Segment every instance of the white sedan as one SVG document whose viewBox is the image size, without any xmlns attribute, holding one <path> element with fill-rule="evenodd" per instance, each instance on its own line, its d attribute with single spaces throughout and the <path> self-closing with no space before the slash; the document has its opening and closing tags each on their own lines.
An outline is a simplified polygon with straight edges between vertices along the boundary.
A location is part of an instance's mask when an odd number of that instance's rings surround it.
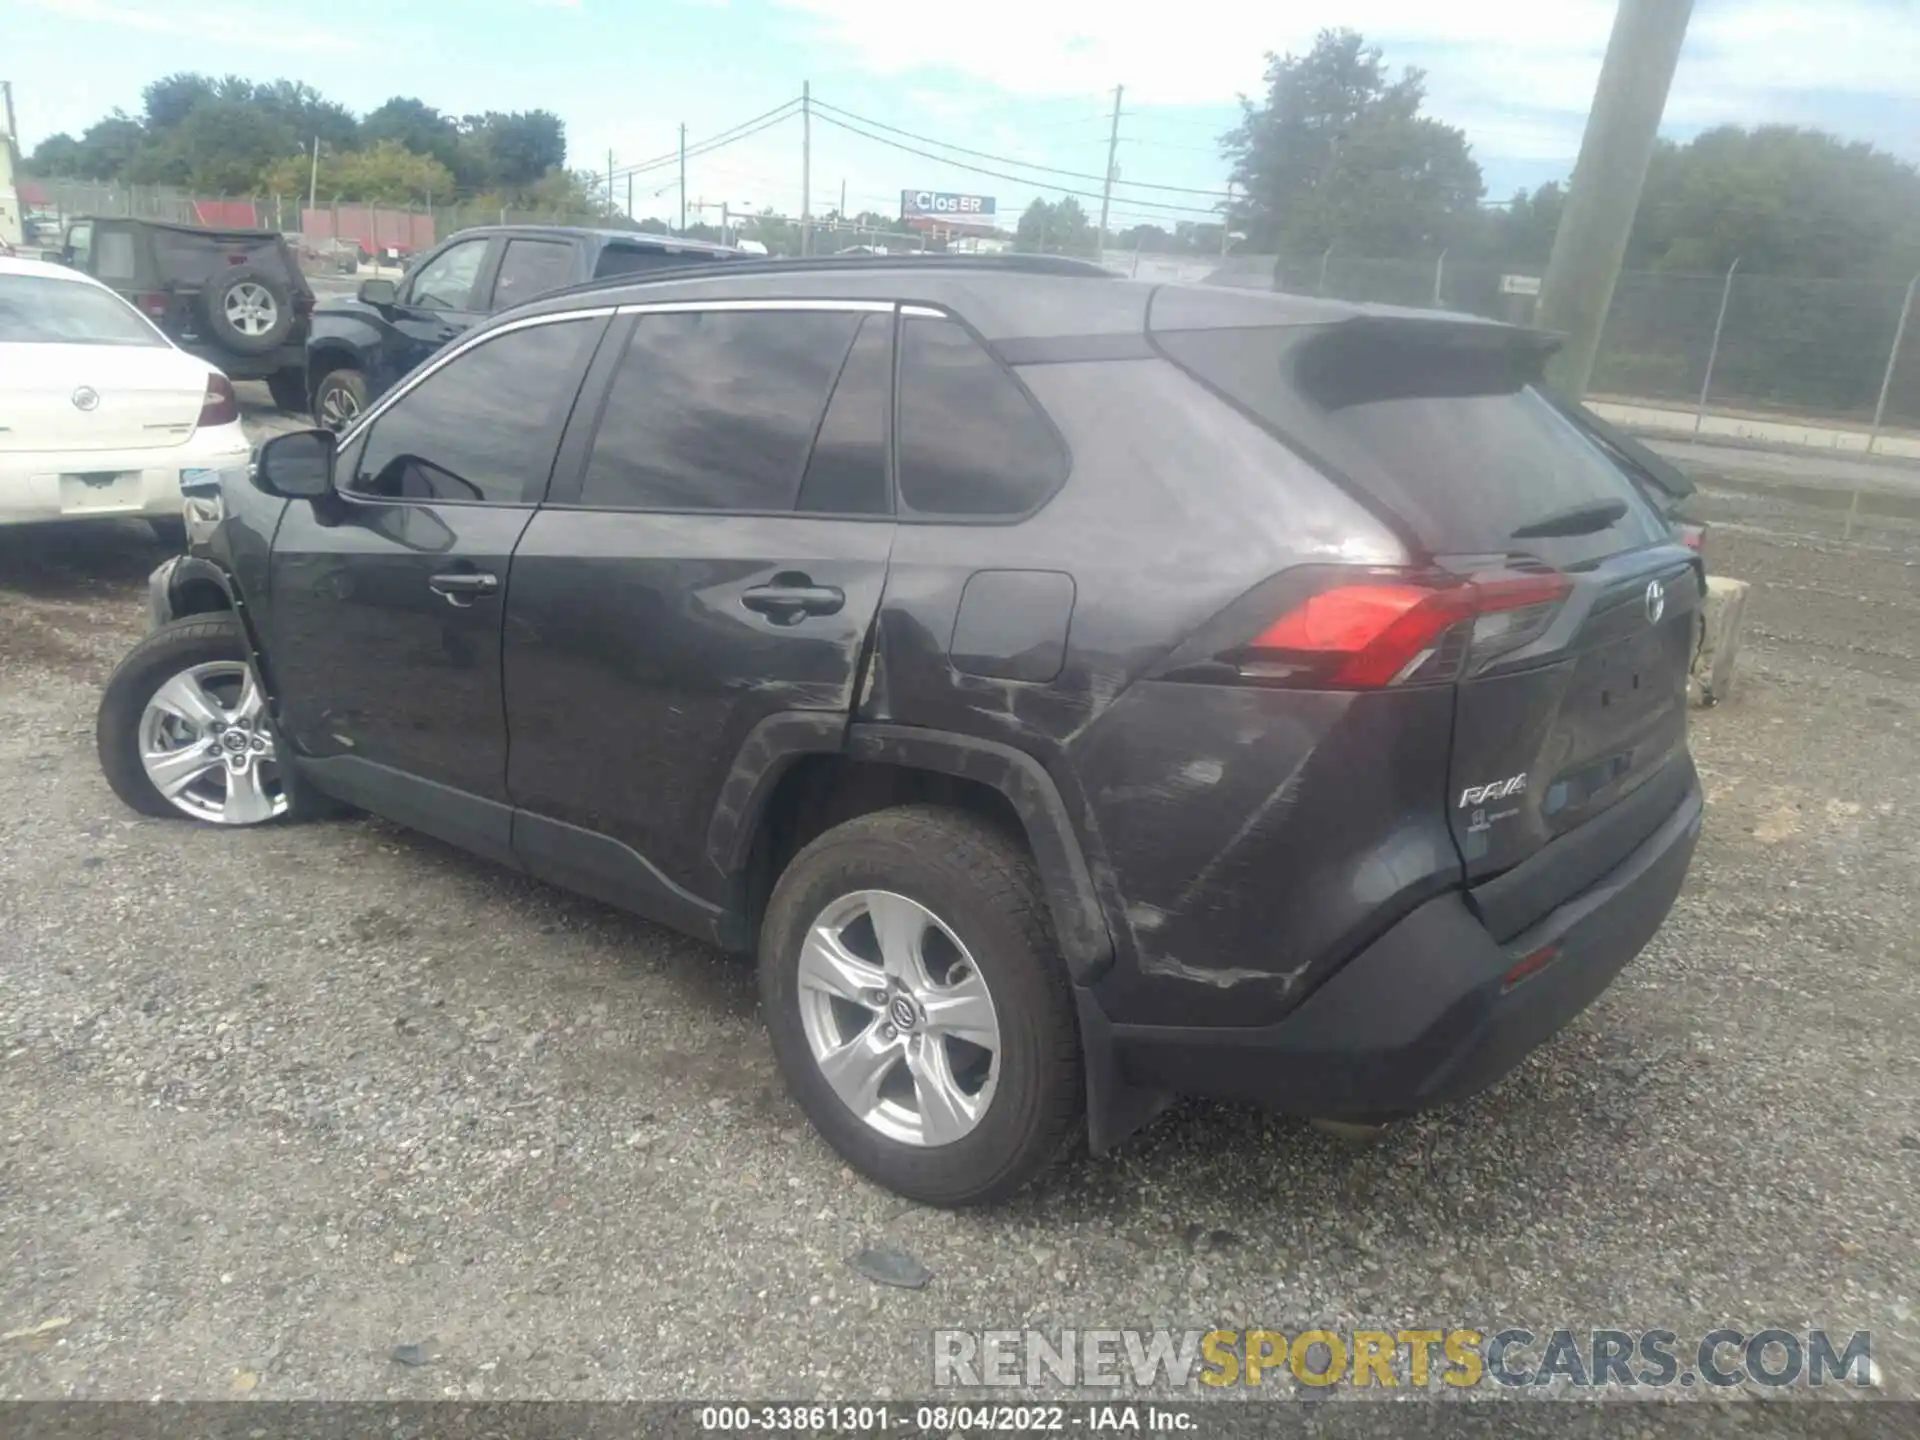
<svg viewBox="0 0 1920 1440">
<path fill-rule="evenodd" d="M 236 395 L 225 374 L 175 347 L 151 322 L 109 288 L 73 270 L 35 260 L 0 258 L 0 525 L 130 515 L 177 526 L 182 516 L 182 479 L 246 463 L 251 448 L 242 431 Z"/>
</svg>

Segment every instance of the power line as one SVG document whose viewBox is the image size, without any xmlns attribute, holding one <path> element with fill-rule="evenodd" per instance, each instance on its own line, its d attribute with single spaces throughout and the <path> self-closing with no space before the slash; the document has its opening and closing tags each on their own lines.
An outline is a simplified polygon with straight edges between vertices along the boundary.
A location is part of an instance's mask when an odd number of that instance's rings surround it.
<svg viewBox="0 0 1920 1440">
<path fill-rule="evenodd" d="M 686 153 L 688 158 L 707 153 L 755 134 L 797 113 L 800 105 L 798 96 L 781 105 L 718 133 L 689 145 Z M 659 156 L 616 170 L 615 175 L 638 174 L 676 164 L 681 160 L 681 153 L 677 148 Z"/>
<path fill-rule="evenodd" d="M 1061 193 L 1083 199 L 1098 200 L 1102 198 L 1099 192 L 1074 189 L 1070 187 L 1045 185 L 1032 177 L 1013 174 L 955 160 L 951 157 L 921 150 L 861 129 L 823 112 L 819 118 L 831 125 L 883 145 L 958 169 L 1016 183 L 1057 190 Z M 1123 197 L 1128 205 L 1181 214 L 1204 213 L 1207 208 L 1197 205 L 1177 205 L 1130 197 Z M 1227 196 L 1213 192 L 1196 192 L 1224 201 Z M 824 108 L 816 102 L 815 110 Z"/>
<path fill-rule="evenodd" d="M 973 149 L 901 129 L 854 113 L 815 99 L 815 107 L 892 134 L 984 159 L 1045 173 L 1104 184 L 1104 176 L 1058 168 Z M 1137 181 L 1118 181 L 1114 183 L 1160 192 L 1199 195 L 1214 199 L 1225 199 L 1221 192 L 1197 188 Z"/>
</svg>

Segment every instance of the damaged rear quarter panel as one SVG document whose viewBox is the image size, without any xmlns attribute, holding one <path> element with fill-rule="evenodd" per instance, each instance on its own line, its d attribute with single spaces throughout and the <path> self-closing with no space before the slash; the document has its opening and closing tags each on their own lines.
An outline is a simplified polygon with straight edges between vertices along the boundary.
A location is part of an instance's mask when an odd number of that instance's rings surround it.
<svg viewBox="0 0 1920 1440">
<path fill-rule="evenodd" d="M 1100 828 L 1126 917 L 1134 963 L 1116 968 L 1101 984 L 1101 1002 L 1116 1021 L 1148 1020 L 1163 1025 L 1252 1025 L 1269 1023 L 1293 1007 L 1339 963 L 1425 899 L 1460 881 L 1459 861 L 1448 831 L 1440 794 L 1452 729 L 1449 687 L 1368 694 L 1288 691 L 1152 681 L 1136 684 L 1073 744 L 1071 757 Z"/>
</svg>

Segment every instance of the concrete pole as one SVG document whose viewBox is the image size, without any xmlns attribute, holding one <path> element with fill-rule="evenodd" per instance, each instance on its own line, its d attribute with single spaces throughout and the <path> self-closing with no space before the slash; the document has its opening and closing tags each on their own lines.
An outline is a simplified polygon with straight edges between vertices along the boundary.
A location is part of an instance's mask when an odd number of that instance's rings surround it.
<svg viewBox="0 0 1920 1440">
<path fill-rule="evenodd" d="M 1441 307 L 1445 260 L 1448 252 L 1448 248 L 1443 248 L 1436 260 L 1432 298 L 1432 302 L 1435 309 Z"/>
<path fill-rule="evenodd" d="M 1319 270 L 1318 294 L 1322 295 L 1326 293 L 1328 265 L 1334 247 L 1330 244 L 1322 253 Z"/>
<path fill-rule="evenodd" d="M 801 232 L 801 257 L 811 255 L 812 245 L 812 226 L 810 205 L 811 161 L 811 117 L 810 82 L 803 81 L 802 107 L 803 129 Z"/>
<path fill-rule="evenodd" d="M 1536 313 L 1538 327 L 1564 334 L 1566 342 L 1549 364 L 1549 377 L 1563 393 L 1577 399 L 1585 393 L 1615 285 L 1622 263 L 1692 6 L 1692 0 L 1620 0 L 1561 222 L 1555 237 Z"/>
<path fill-rule="evenodd" d="M 1916 287 L 1920 287 L 1920 275 L 1915 275 L 1906 290 L 1899 320 L 1878 396 L 1872 427 L 1866 449 L 1868 453 L 1872 453 L 1880 433 L 1891 386 L 1900 355 L 1913 306 Z"/>
<path fill-rule="evenodd" d="M 319 149 L 319 138 L 316 134 L 313 140 L 308 209 L 317 209 L 317 169 Z"/>
<path fill-rule="evenodd" d="M 1731 288 L 1739 262 L 1737 256 L 1730 266 L 1725 279 L 1721 301 L 1719 306 L 1697 407 L 1694 433 L 1697 437 L 1701 430 L 1709 395 L 1710 387 L 1730 298 Z"/>
<path fill-rule="evenodd" d="M 1100 214 L 1098 244 L 1102 250 L 1105 246 L 1112 188 L 1116 167 L 1118 128 L 1124 87 L 1117 85 L 1114 92 L 1114 101 L 1110 131 L 1109 148 L 1102 195 L 1102 206 Z"/>
<path fill-rule="evenodd" d="M 686 176 L 686 126 L 683 121 L 679 126 L 679 183 L 680 232 L 684 235 L 687 229 Z"/>
</svg>

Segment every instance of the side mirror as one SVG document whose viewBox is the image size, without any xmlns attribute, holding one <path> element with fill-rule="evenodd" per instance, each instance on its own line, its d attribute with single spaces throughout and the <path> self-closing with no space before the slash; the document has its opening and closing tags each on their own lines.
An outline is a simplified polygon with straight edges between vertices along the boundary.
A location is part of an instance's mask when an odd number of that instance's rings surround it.
<svg viewBox="0 0 1920 1440">
<path fill-rule="evenodd" d="M 381 278 L 370 278 L 361 282 L 357 292 L 358 299 L 365 304 L 383 307 L 397 303 L 397 287 L 392 280 Z"/>
<path fill-rule="evenodd" d="M 328 430 L 315 429 L 279 435 L 264 442 L 256 453 L 253 465 L 253 479 L 257 488 L 284 499 L 320 499 L 333 492 L 332 472 L 337 437 Z"/>
</svg>

